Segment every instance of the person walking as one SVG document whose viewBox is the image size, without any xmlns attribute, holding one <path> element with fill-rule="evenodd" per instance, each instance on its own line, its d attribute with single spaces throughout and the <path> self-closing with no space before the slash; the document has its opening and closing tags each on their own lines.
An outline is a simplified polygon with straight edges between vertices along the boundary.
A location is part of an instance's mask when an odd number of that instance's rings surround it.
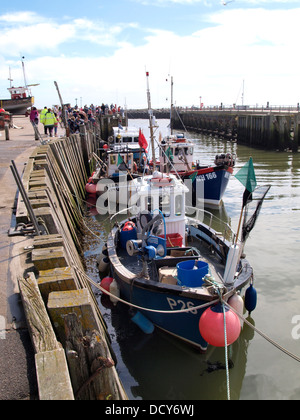
<svg viewBox="0 0 300 420">
<path fill-rule="evenodd" d="M 48 109 L 46 105 L 42 111 L 41 110 L 40 117 L 40 121 L 44 126 L 44 134 L 47 134 L 47 130 L 46 130 L 44 122 L 45 116 L 45 115 L 48 111 Z"/>
<path fill-rule="evenodd" d="M 57 120 L 54 114 L 51 109 L 52 108 L 49 108 L 47 113 L 45 114 L 44 119 L 45 134 L 47 134 L 47 129 L 49 132 L 49 136 L 52 137 L 53 137 L 53 131 L 55 124 L 57 121 Z"/>
<path fill-rule="evenodd" d="M 39 114 L 36 108 L 37 107 L 32 107 L 30 114 L 30 119 L 31 123 L 36 124 L 34 125 L 38 125 L 39 119 Z"/>
<path fill-rule="evenodd" d="M 54 115 L 56 119 L 56 122 L 54 124 L 54 136 L 57 137 L 58 125 L 60 121 L 60 117 L 59 117 L 58 113 L 54 112 Z"/>
</svg>

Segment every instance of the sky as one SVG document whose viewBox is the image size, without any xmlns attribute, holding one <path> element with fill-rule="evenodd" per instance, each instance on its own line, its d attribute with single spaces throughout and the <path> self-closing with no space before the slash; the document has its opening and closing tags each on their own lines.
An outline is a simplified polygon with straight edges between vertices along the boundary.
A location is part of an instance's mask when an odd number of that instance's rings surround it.
<svg viewBox="0 0 300 420">
<path fill-rule="evenodd" d="M 199 106 L 200 102 L 207 106 L 242 104 L 247 105 L 296 105 L 300 100 L 299 76 L 300 72 L 299 34 L 300 10 L 300 0 L 89 0 L 85 2 L 74 0 L 44 2 L 39 0 L 15 0 L 1 5 L 0 14 L 0 99 L 9 98 L 9 68 L 14 86 L 24 85 L 21 61 L 23 56 L 27 84 L 40 84 L 31 88 L 35 99 L 35 105 L 40 108 L 60 103 L 54 83 L 56 80 L 64 103 L 87 105 L 115 104 L 129 108 L 147 108 L 147 90 L 146 71 L 148 71 L 152 108 L 169 108 L 171 100 L 171 76 L 173 80 L 173 101 L 176 106 Z"/>
</svg>

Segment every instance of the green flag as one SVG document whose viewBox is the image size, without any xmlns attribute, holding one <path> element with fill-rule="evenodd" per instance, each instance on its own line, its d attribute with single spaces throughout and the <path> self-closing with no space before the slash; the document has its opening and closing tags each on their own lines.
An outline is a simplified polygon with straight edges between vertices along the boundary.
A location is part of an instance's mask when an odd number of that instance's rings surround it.
<svg viewBox="0 0 300 420">
<path fill-rule="evenodd" d="M 235 176 L 244 186 L 251 194 L 255 189 L 256 187 L 256 178 L 253 163 L 252 157 L 250 157 L 248 162 L 241 168 Z"/>
<path fill-rule="evenodd" d="M 117 165 L 119 170 L 124 172 L 128 169 L 127 166 L 124 161 L 121 155 L 119 154 L 118 153 L 118 158 Z"/>
<path fill-rule="evenodd" d="M 119 154 L 118 153 L 118 157 L 117 166 L 122 165 L 120 164 L 124 163 L 122 156 Z"/>
<path fill-rule="evenodd" d="M 257 184 L 256 182 L 256 178 L 253 163 L 252 157 L 250 157 L 248 162 L 241 168 L 235 176 L 244 186 L 245 190 L 243 198 L 243 207 L 248 203 L 246 202 L 251 201 L 251 195 L 252 193 L 255 189 Z"/>
</svg>

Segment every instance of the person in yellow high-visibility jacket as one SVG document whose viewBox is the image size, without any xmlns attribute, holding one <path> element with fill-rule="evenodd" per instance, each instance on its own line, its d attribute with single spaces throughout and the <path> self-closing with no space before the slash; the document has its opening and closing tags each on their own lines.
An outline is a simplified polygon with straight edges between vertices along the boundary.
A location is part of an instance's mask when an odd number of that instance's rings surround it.
<svg viewBox="0 0 300 420">
<path fill-rule="evenodd" d="M 40 113 L 40 121 L 44 126 L 44 134 L 47 134 L 47 131 L 44 124 L 45 115 L 48 111 L 48 107 L 46 105 L 43 110 Z"/>
<path fill-rule="evenodd" d="M 45 129 L 46 135 L 47 133 L 47 129 L 49 130 L 49 134 L 51 138 L 53 136 L 53 132 L 54 126 L 57 121 L 57 120 L 52 110 L 49 107 L 48 111 L 45 114 L 43 122 Z"/>
</svg>

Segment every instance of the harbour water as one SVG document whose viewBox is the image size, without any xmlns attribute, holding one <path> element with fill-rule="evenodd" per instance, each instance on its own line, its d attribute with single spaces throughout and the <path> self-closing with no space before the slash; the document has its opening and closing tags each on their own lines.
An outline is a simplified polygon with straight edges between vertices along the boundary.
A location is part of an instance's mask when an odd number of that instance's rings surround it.
<svg viewBox="0 0 300 420">
<path fill-rule="evenodd" d="M 252 155 L 258 185 L 270 184 L 271 188 L 264 202 L 258 221 L 247 242 L 245 252 L 254 270 L 258 300 L 256 309 L 251 315 L 252 321 L 258 329 L 290 352 L 300 357 L 300 173 L 300 154 L 258 150 L 198 134 L 189 133 L 188 137 L 193 138 L 196 145 L 196 157 L 201 163 L 212 164 L 217 153 L 234 152 L 237 156 L 235 175 Z M 179 341 L 156 329 L 152 335 L 146 335 L 130 320 L 129 308 L 122 304 L 113 305 L 99 292 L 98 298 L 112 341 L 112 346 L 118 360 L 117 369 L 130 400 L 218 400 L 227 398 L 227 386 L 224 349 L 209 347 L 207 354 L 203 355 Z M 298 362 L 274 346 L 248 326 L 244 325 L 240 338 L 229 348 L 230 399 L 283 400 L 300 399 L 300 366 Z M 95 281 L 99 280 L 96 264 L 96 259 L 106 239 L 110 227 L 108 217 L 96 215 L 86 221 L 101 239 L 89 242 L 85 255 L 88 273 Z M 232 177 L 224 196 L 222 208 L 216 212 L 220 218 L 226 219 L 235 231 L 237 228 L 244 188 L 236 178 Z M 148 120 L 131 120 L 130 125 L 141 127 L 148 139 Z M 157 138 L 160 130 L 163 136 L 168 133 L 168 120 L 158 120 L 159 128 L 156 133 Z"/>
</svg>

